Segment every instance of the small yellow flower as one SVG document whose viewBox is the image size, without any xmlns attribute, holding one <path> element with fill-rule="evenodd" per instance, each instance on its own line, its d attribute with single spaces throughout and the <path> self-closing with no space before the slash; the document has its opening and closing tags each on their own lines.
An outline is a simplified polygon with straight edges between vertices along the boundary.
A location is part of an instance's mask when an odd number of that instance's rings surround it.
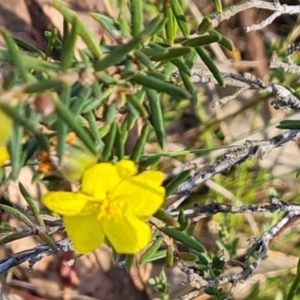
<svg viewBox="0 0 300 300">
<path fill-rule="evenodd" d="M 49 209 L 63 216 L 63 218 L 67 233 L 71 239 L 75 250 L 81 253 L 87 253 L 95 249 L 107 239 L 118 253 L 135 253 L 147 246 L 151 238 L 151 228 L 144 222 L 160 208 L 164 200 L 165 190 L 161 185 L 163 180 L 163 173 L 158 171 L 146 171 L 137 175 L 137 169 L 133 161 L 126 160 L 122 160 L 114 165 L 110 163 L 100 163 L 86 169 L 83 174 L 81 190 L 77 193 L 67 192 L 50 192 L 44 195 L 42 201 Z"/>
</svg>

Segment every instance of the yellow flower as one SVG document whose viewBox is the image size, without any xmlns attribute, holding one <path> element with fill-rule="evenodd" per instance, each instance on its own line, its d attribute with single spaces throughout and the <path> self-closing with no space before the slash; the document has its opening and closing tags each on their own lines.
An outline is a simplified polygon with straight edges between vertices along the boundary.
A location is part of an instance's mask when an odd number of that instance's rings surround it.
<svg viewBox="0 0 300 300">
<path fill-rule="evenodd" d="M 0 167 L 3 166 L 4 162 L 10 159 L 9 153 L 8 152 L 6 148 L 7 147 L 1 146 L 0 147 Z"/>
<path fill-rule="evenodd" d="M 81 253 L 87 253 L 95 249 L 107 239 L 118 253 L 135 253 L 147 246 L 151 238 L 151 228 L 144 222 L 160 208 L 164 200 L 165 190 L 161 185 L 163 180 L 163 173 L 158 171 L 146 171 L 137 175 L 137 170 L 135 165 L 132 161 L 126 160 L 122 160 L 114 165 L 110 163 L 100 163 L 86 169 L 83 174 L 81 189 L 78 193 L 66 192 L 50 192 L 44 195 L 42 200 L 46 207 L 55 212 L 62 215 L 68 236 L 71 238 L 75 250 Z"/>
</svg>

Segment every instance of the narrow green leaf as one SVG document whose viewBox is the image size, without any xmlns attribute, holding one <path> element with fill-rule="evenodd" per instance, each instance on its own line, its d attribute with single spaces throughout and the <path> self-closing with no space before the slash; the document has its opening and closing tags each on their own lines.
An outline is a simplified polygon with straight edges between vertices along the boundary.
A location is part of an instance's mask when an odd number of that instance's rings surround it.
<svg viewBox="0 0 300 300">
<path fill-rule="evenodd" d="M 132 129 L 136 122 L 137 118 L 134 116 L 130 114 L 127 114 L 124 121 L 121 126 L 121 129 L 124 134 L 125 134 Z"/>
<path fill-rule="evenodd" d="M 169 0 L 164 0 L 163 3 L 164 13 L 167 20 L 167 21 L 165 25 L 165 29 L 168 42 L 171 47 L 174 43 L 175 36 L 176 34 L 176 30 L 175 17 L 172 10 L 171 4 Z"/>
<path fill-rule="evenodd" d="M 198 54 L 202 60 L 206 65 L 213 75 L 217 81 L 219 85 L 223 87 L 225 85 L 224 80 L 221 74 L 215 65 L 213 61 L 209 56 L 205 50 L 201 47 L 195 47 L 196 50 Z"/>
<path fill-rule="evenodd" d="M 42 218 L 35 200 L 33 199 L 24 187 L 20 181 L 19 183 L 19 188 L 21 193 L 28 204 L 35 218 L 40 226 L 44 226 L 44 223 L 43 218 Z"/>
<path fill-rule="evenodd" d="M 172 268 L 174 265 L 174 252 L 173 247 L 169 245 L 167 248 L 166 253 L 166 267 L 168 268 Z"/>
<path fill-rule="evenodd" d="M 17 232 L 12 232 L 8 233 L 0 234 L 0 245 L 4 245 L 15 240 L 16 240 L 32 235 L 31 232 L 21 232 L 23 233 Z"/>
<path fill-rule="evenodd" d="M 163 20 L 161 16 L 156 16 L 158 17 L 154 18 L 142 32 L 132 40 L 126 44 L 123 45 L 117 48 L 105 57 L 97 62 L 96 61 L 95 68 L 96 71 L 100 71 L 105 69 L 112 65 L 118 64 L 119 63 L 123 61 L 127 54 L 138 47 L 146 38 L 151 36 L 155 34 L 163 25 L 165 21 Z"/>
<path fill-rule="evenodd" d="M 185 214 L 183 210 L 180 210 L 178 217 L 178 222 L 180 223 L 181 227 L 178 229 L 182 231 L 186 230 L 189 224 L 189 222 L 186 215 Z"/>
<path fill-rule="evenodd" d="M 171 7 L 175 16 L 176 21 L 181 31 L 186 38 L 190 37 L 189 36 L 189 31 L 188 24 L 185 18 L 185 15 L 180 4 L 178 0 L 170 0 L 171 4 Z"/>
<path fill-rule="evenodd" d="M 15 180 L 17 179 L 21 168 L 22 168 L 22 143 L 20 142 L 22 139 L 24 131 L 24 127 L 21 125 L 14 119 L 13 130 L 8 146 L 9 148 L 10 158 L 12 166 L 11 178 Z M 20 107 L 17 113 L 16 111 L 15 113 L 23 114 L 23 107 Z M 3 106 L 1 108 L 6 114 L 6 112 Z"/>
<path fill-rule="evenodd" d="M 188 76 L 184 71 L 183 73 L 182 69 L 179 69 L 180 75 L 181 78 L 186 89 L 191 95 L 191 105 L 196 106 L 198 101 L 197 97 L 197 93 L 195 89 L 194 85 L 191 80 L 190 76 Z"/>
<path fill-rule="evenodd" d="M 126 256 L 125 263 L 125 268 L 127 272 L 130 272 L 130 270 L 134 262 L 135 255 L 131 254 L 127 254 Z"/>
<path fill-rule="evenodd" d="M 166 227 L 164 228 L 160 228 L 161 231 L 165 234 L 177 241 L 181 242 L 182 244 L 195 250 L 200 252 L 204 252 L 205 250 L 204 246 L 201 243 L 191 236 L 190 236 L 185 233 L 173 228 Z"/>
<path fill-rule="evenodd" d="M 130 27 L 126 19 L 122 13 L 121 12 L 118 19 L 120 26 L 121 30 L 123 34 L 123 35 L 128 36 L 130 36 L 131 32 Z"/>
<path fill-rule="evenodd" d="M 199 34 L 203 34 L 207 32 L 211 28 L 212 24 L 212 20 L 208 17 L 205 16 L 202 20 L 198 27 L 197 32 Z"/>
<path fill-rule="evenodd" d="M 2 232 L 5 231 L 9 231 L 7 232 L 13 231 L 16 229 L 7 222 L 1 222 L 0 227 L 0 228 Z"/>
<path fill-rule="evenodd" d="M 153 242 L 151 246 L 147 248 L 147 249 L 140 258 L 139 261 L 139 265 L 142 265 L 152 259 L 152 258 L 156 253 L 162 244 L 163 243 L 163 239 L 162 238 L 158 238 L 157 240 Z"/>
<path fill-rule="evenodd" d="M 118 156 L 118 160 L 124 159 L 123 158 L 125 154 L 125 141 L 123 133 L 120 127 L 118 125 L 117 129 L 115 142 L 116 154 L 117 158 Z"/>
<path fill-rule="evenodd" d="M 41 182 L 44 176 L 44 174 L 40 172 L 35 172 L 37 173 L 34 173 L 32 178 L 31 181 L 32 184 L 36 184 Z"/>
<path fill-rule="evenodd" d="M 223 11 L 222 4 L 221 0 L 213 0 L 215 8 L 217 12 L 218 13 L 222 13 Z"/>
<path fill-rule="evenodd" d="M 94 154 L 95 154 L 95 146 L 93 141 L 87 131 L 82 127 L 78 124 L 77 120 L 63 102 L 57 99 L 56 99 L 55 103 L 56 103 L 58 115 L 62 118 L 77 135 L 79 139 L 83 140 L 82 141 L 89 150 Z"/>
<path fill-rule="evenodd" d="M 77 19 L 78 27 L 78 33 L 80 36 L 84 41 L 89 49 L 94 55 L 98 59 L 102 54 L 99 46 L 97 42 L 91 33 L 88 29 L 83 23 L 76 15 L 75 13 L 60 2 L 56 0 L 52 0 L 51 2 L 53 7 L 57 9 L 64 17 L 68 22 L 72 23 L 75 17 Z"/>
<path fill-rule="evenodd" d="M 189 47 L 177 47 L 173 48 L 167 48 L 167 52 L 166 53 L 161 55 L 155 56 L 152 57 L 152 60 L 157 61 L 167 60 L 189 54 L 190 53 L 192 49 Z"/>
<path fill-rule="evenodd" d="M 280 122 L 280 124 L 276 126 L 277 128 L 282 129 L 300 129 L 300 121 L 298 120 L 284 120 Z"/>
<path fill-rule="evenodd" d="M 191 52 L 186 58 L 184 64 L 185 64 L 187 68 L 191 69 L 195 64 L 196 61 L 198 57 L 197 53 L 195 50 Z"/>
<path fill-rule="evenodd" d="M 170 62 L 174 64 L 179 70 L 183 72 L 189 77 L 191 76 L 190 69 L 183 60 L 181 56 L 180 58 L 175 58 L 170 60 Z"/>
<path fill-rule="evenodd" d="M 150 262 L 158 260 L 166 257 L 166 250 L 160 250 L 156 252 L 153 256 L 149 258 L 146 262 Z"/>
<path fill-rule="evenodd" d="M 135 162 L 138 162 L 141 154 L 142 154 L 144 147 L 149 137 L 152 127 L 148 122 L 146 123 L 145 123 L 142 129 L 141 134 L 136 144 L 130 157 L 131 160 Z"/>
<path fill-rule="evenodd" d="M 29 218 L 18 210 L 14 208 L 7 205 L 1 204 L 0 203 L 0 208 L 7 212 L 15 217 L 20 220 L 28 226 L 33 227 L 35 227 L 35 225 L 31 222 Z"/>
<path fill-rule="evenodd" d="M 31 56 L 32 54 L 37 55 L 37 57 L 43 57 L 44 55 L 44 53 L 42 51 L 31 44 L 26 42 L 26 41 L 16 38 L 17 37 L 12 37 L 16 43 L 19 47 L 25 50 L 26 51 L 24 52 L 29 51 Z"/>
<path fill-rule="evenodd" d="M 178 257 L 184 261 L 193 262 L 197 262 L 199 260 L 198 256 L 192 253 L 186 252 L 179 252 L 178 255 Z"/>
<path fill-rule="evenodd" d="M 102 153 L 102 160 L 104 161 L 108 161 L 112 155 L 112 150 L 115 143 L 115 141 L 117 134 L 117 128 L 118 126 L 116 122 L 113 122 L 110 128 L 109 134 L 106 137 L 106 141 L 104 149 Z"/>
<path fill-rule="evenodd" d="M 289 300 L 296 299 L 295 297 L 298 290 L 299 290 L 300 282 L 300 258 L 299 258 L 297 266 L 297 273 L 291 286 L 289 290 L 288 295 L 287 294 L 286 300 Z"/>
<path fill-rule="evenodd" d="M 55 248 L 55 243 L 53 239 L 47 234 L 44 232 L 40 230 L 38 232 L 38 236 L 40 237 L 42 241 L 46 243 L 48 245 L 53 246 L 51 247 Z"/>
<path fill-rule="evenodd" d="M 91 111 L 89 111 L 86 116 L 90 127 L 89 130 L 91 133 L 91 135 L 96 142 L 96 146 L 97 152 L 102 152 L 104 145 L 98 129 L 98 124 L 97 126 L 95 114 Z"/>
<path fill-rule="evenodd" d="M 1 28 L 0 31 L 4 39 L 7 46 L 9 52 L 8 52 L 14 65 L 20 72 L 24 79 L 24 80 L 29 81 L 33 79 L 33 78 L 23 62 L 21 55 L 17 46 L 14 40 L 4 28 Z"/>
<path fill-rule="evenodd" d="M 143 0 L 130 0 L 130 4 L 131 22 L 131 29 L 132 35 L 133 37 L 137 37 L 142 31 L 144 27 L 143 22 L 143 16 L 144 18 L 143 11 Z"/>
<path fill-rule="evenodd" d="M 147 56 L 151 58 L 151 57 L 158 56 L 162 55 L 167 53 L 168 49 L 167 51 L 168 48 L 162 47 L 157 47 L 154 46 L 149 48 L 144 48 L 140 50 Z"/>
<path fill-rule="evenodd" d="M 227 38 L 215 30 L 209 30 L 210 35 L 211 34 L 218 35 L 220 36 L 220 40 L 218 42 L 220 45 L 224 47 L 230 51 L 233 51 L 234 50 L 234 46 L 231 40 Z"/>
<path fill-rule="evenodd" d="M 145 87 L 156 90 L 159 92 L 163 92 L 177 98 L 183 98 L 188 99 L 190 98 L 190 94 L 186 91 L 166 81 L 162 80 L 156 78 L 151 76 L 147 76 L 140 73 L 135 73 L 130 80 L 131 81 L 135 83 L 139 84 Z"/>
<path fill-rule="evenodd" d="M 176 66 L 171 62 L 166 62 L 165 66 L 164 67 L 163 73 L 166 79 L 170 78 L 170 77 L 174 72 L 176 70 Z"/>
<path fill-rule="evenodd" d="M 60 163 L 65 153 L 65 149 L 67 136 L 69 130 L 69 126 L 68 125 L 65 121 L 65 119 L 62 119 L 58 118 L 56 124 L 57 137 L 58 141 L 56 149 L 59 161 Z M 71 96 L 71 87 L 64 87 L 62 90 L 60 98 L 60 102 L 63 103 L 66 108 L 69 108 Z M 73 115 L 73 119 L 76 119 L 75 115 L 74 117 Z M 71 111 L 70 114 L 72 114 Z"/>
<path fill-rule="evenodd" d="M 198 256 L 199 264 L 200 262 L 203 266 L 204 265 L 208 266 L 209 264 L 209 262 L 205 256 L 201 253 L 197 251 L 192 249 L 191 252 L 192 253 Z"/>
<path fill-rule="evenodd" d="M 71 94 L 71 98 L 75 94 L 74 100 L 72 101 L 71 108 L 73 112 L 76 117 L 80 115 L 82 112 L 84 107 L 86 107 L 86 105 L 94 101 L 94 97 L 96 97 L 97 96 L 93 93 L 94 91 L 93 87 L 85 86 L 79 86 L 81 87 L 77 90 L 74 86 L 72 89 Z"/>
<path fill-rule="evenodd" d="M 181 43 L 185 46 L 194 47 L 195 47 L 207 45 L 215 42 L 219 42 L 221 40 L 221 36 L 216 34 L 214 35 L 205 35 L 189 39 L 186 40 Z"/>
<path fill-rule="evenodd" d="M 110 104 L 112 105 L 107 106 L 104 113 L 104 117 L 105 123 L 110 125 L 111 124 L 112 124 L 115 119 L 115 117 L 118 112 L 117 104 L 115 103 Z"/>
<path fill-rule="evenodd" d="M 140 160 L 139 163 L 139 169 L 141 172 L 144 171 L 150 167 L 150 168 L 154 166 L 157 166 L 160 159 L 160 157 L 156 156 L 154 156 L 152 157 Z"/>
<path fill-rule="evenodd" d="M 147 71 L 147 75 L 151 76 L 160 80 L 166 81 L 165 80 L 166 78 L 164 74 L 160 72 L 154 71 Z"/>
<path fill-rule="evenodd" d="M 180 225 L 178 221 L 173 218 L 173 217 L 163 210 L 161 209 L 159 209 L 153 216 L 162 221 L 168 225 L 172 226 L 176 228 L 180 228 Z"/>
<path fill-rule="evenodd" d="M 136 110 L 139 114 L 140 117 L 147 117 L 148 115 L 147 111 L 143 104 L 141 104 L 137 98 L 133 95 L 128 95 L 127 98 L 127 103 L 130 103 Z"/>
<path fill-rule="evenodd" d="M 134 50 L 136 51 L 134 53 L 136 57 L 140 64 L 144 65 L 146 67 L 151 70 L 155 69 L 154 68 L 154 66 L 153 66 L 151 61 L 147 55 L 142 51 L 138 50 Z"/>
<path fill-rule="evenodd" d="M 58 64 L 52 63 L 33 57 L 25 55 L 21 55 L 21 59 L 25 67 L 29 69 L 41 71 L 51 72 L 56 72 L 58 71 L 60 66 Z M 11 55 L 9 50 L 0 50 L 0 60 L 11 63 L 15 62 L 13 57 Z"/>
<path fill-rule="evenodd" d="M 70 33 L 64 38 L 62 46 L 61 57 L 61 70 L 66 73 L 68 69 L 71 65 L 71 63 L 74 57 L 74 52 L 78 31 L 78 19 L 74 17 L 74 21 L 72 23 L 72 28 Z"/>
<path fill-rule="evenodd" d="M 130 101 L 129 102 L 128 100 L 126 105 L 128 110 L 128 113 L 136 119 L 140 117 L 140 114 L 138 110 L 134 107 Z"/>
<path fill-rule="evenodd" d="M 54 28 L 51 32 L 50 37 L 49 37 L 45 53 L 45 55 L 44 59 L 46 60 L 50 57 L 51 57 L 53 50 L 55 46 L 55 43 L 57 39 L 58 32 L 57 28 Z"/>
<path fill-rule="evenodd" d="M 39 129 L 39 124 L 37 124 L 33 122 L 24 116 L 23 116 L 21 108 L 13 107 L 5 103 L 0 103 L 0 108 L 9 116 L 14 120 L 14 122 L 20 125 L 19 131 L 22 131 L 22 134 L 21 132 L 17 133 L 18 135 L 17 137 L 13 137 L 11 141 L 12 145 L 11 144 L 12 150 L 12 160 L 14 157 L 14 152 L 18 150 L 21 145 L 20 140 L 21 140 L 23 131 L 22 127 L 23 127 L 34 134 L 40 146 L 43 150 L 45 150 L 49 149 L 49 146 L 48 141 L 45 136 L 46 135 L 43 135 Z M 15 147 L 14 143 L 15 144 L 16 142 L 17 146 Z"/>
<path fill-rule="evenodd" d="M 48 41 L 48 44 L 46 45 L 49 45 L 49 41 L 51 40 L 51 47 L 55 48 L 58 52 L 61 52 L 62 44 L 62 42 L 56 35 L 54 39 L 53 37 L 53 32 L 51 31 L 52 32 L 48 31 L 46 31 L 45 30 L 44 35 Z M 45 54 L 44 59 L 48 58 L 47 57 Z M 65 18 L 64 20 L 64 25 L 65 23 Z M 50 51 L 49 49 L 48 51 Z M 52 53 L 52 50 L 51 51 Z"/>
<path fill-rule="evenodd" d="M 41 80 L 38 82 L 27 85 L 27 86 L 24 91 L 27 93 L 38 93 L 54 89 L 55 90 L 57 90 L 61 88 L 66 84 L 60 80 L 54 79 L 53 80 L 49 79 L 50 80 Z"/>
<path fill-rule="evenodd" d="M 118 39 L 122 37 L 122 33 L 121 28 L 119 23 L 113 19 L 103 14 L 97 13 L 90 13 L 91 17 L 102 25 L 103 27 L 113 38 Z"/>
<path fill-rule="evenodd" d="M 173 193 L 175 191 L 176 191 L 180 184 L 186 181 L 190 176 L 190 171 L 188 170 L 181 172 L 177 175 L 167 184 L 166 189 L 166 193 L 167 197 Z"/>
<path fill-rule="evenodd" d="M 165 129 L 162 111 L 161 106 L 161 104 L 158 98 L 157 93 L 155 90 L 151 89 L 146 89 L 147 96 L 149 104 L 151 122 L 154 128 L 158 142 L 161 148 L 163 149 L 165 145 Z"/>
<path fill-rule="evenodd" d="M 70 34 L 70 28 L 69 24 L 70 25 L 68 21 L 67 22 L 66 18 L 63 18 L 63 39 L 66 39 Z"/>
<path fill-rule="evenodd" d="M 95 94 L 99 92 L 99 95 L 95 95 L 95 97 L 92 102 L 86 104 L 83 109 L 82 112 L 82 113 L 86 113 L 100 107 L 104 100 L 108 98 L 111 94 L 115 92 L 117 87 L 114 86 L 107 88 L 104 90 L 101 89 L 101 85 L 100 84 L 96 84 L 93 86 L 93 90 Z M 98 92 L 95 90 L 99 89 L 99 91 Z"/>
</svg>

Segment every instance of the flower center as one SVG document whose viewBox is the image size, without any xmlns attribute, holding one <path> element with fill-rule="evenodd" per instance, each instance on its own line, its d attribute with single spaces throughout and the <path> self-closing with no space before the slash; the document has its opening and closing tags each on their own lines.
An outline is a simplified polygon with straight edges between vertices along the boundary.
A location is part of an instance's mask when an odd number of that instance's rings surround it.
<svg viewBox="0 0 300 300">
<path fill-rule="evenodd" d="M 113 218 L 117 218 L 125 212 L 123 212 L 123 208 L 124 204 L 119 201 L 115 201 L 109 197 L 106 197 L 108 198 L 102 201 L 101 202 L 100 207 L 98 215 L 98 220 L 100 220 L 105 217 L 107 218 L 107 217 L 111 219 Z"/>
</svg>

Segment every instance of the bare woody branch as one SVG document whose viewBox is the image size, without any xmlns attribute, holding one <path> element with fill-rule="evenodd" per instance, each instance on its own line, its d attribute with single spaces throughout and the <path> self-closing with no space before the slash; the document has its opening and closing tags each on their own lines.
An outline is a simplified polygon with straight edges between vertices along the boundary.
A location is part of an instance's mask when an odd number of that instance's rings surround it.
<svg viewBox="0 0 300 300">
<path fill-rule="evenodd" d="M 276 136 L 268 140 L 254 141 L 246 141 L 242 147 L 237 148 L 229 150 L 222 158 L 211 164 L 205 169 L 201 171 L 194 174 L 192 178 L 189 179 L 180 185 L 177 190 L 174 194 L 169 196 L 168 198 L 178 197 L 180 194 L 180 198 L 177 200 L 167 208 L 167 211 L 170 212 L 174 210 L 184 201 L 188 198 L 193 188 L 211 178 L 215 175 L 224 172 L 228 172 L 233 166 L 241 164 L 251 157 L 255 156 L 261 158 L 263 158 L 270 153 L 273 149 L 281 146 L 287 142 L 297 140 L 300 136 L 300 130 L 291 130 Z"/>
<path fill-rule="evenodd" d="M 29 261 L 29 270 L 31 270 L 35 263 L 41 260 L 43 257 L 51 255 L 60 251 L 66 252 L 73 251 L 73 247 L 69 238 L 65 238 L 55 243 L 55 247 L 50 247 L 52 246 L 46 244 L 37 246 L 34 248 L 17 253 L 13 255 L 9 258 L 1 260 L 0 263 L 0 275 L 1 275 L 8 270 L 13 267 L 17 266 L 25 261 Z"/>
<path fill-rule="evenodd" d="M 245 73 L 242 75 L 237 75 L 235 74 L 222 72 L 221 74 L 223 77 L 226 85 L 230 86 L 234 86 L 239 89 L 234 93 L 217 100 L 217 101 L 213 103 L 213 107 L 216 103 L 220 104 L 224 104 L 231 100 L 235 99 L 238 95 L 247 90 L 256 90 L 261 93 L 262 92 L 267 92 L 273 94 L 276 98 L 270 104 L 276 109 L 300 109 L 300 102 L 288 89 L 281 85 L 277 84 L 270 83 L 268 84 L 259 78 L 249 73 Z M 191 80 L 195 83 L 199 82 L 204 83 L 213 83 L 217 84 L 217 82 L 212 74 L 209 70 L 200 68 L 192 68 L 191 73 Z M 273 60 L 272 63 L 272 67 L 278 66 L 282 67 L 287 68 L 286 64 Z M 300 71 L 298 66 L 290 64 L 289 70 L 291 71 L 294 70 L 294 73 Z M 178 77 L 179 72 L 175 72 L 174 75 Z"/>
<path fill-rule="evenodd" d="M 261 23 L 248 26 L 245 27 L 245 31 L 247 32 L 259 30 L 265 27 L 270 24 L 278 17 L 282 15 L 287 14 L 291 15 L 300 13 L 300 5 L 292 5 L 280 4 L 277 0 L 272 3 L 263 1 L 254 0 L 238 5 L 232 6 L 227 10 L 220 14 L 211 16 L 212 24 L 213 28 L 217 27 L 222 21 L 229 19 L 238 13 L 252 8 L 263 9 L 274 11 L 274 13 L 266 19 L 261 22 Z"/>
<path fill-rule="evenodd" d="M 238 214 L 236 213 L 250 214 L 270 212 L 296 212 L 300 214 L 300 204 L 290 204 L 276 198 L 272 198 L 269 204 L 260 206 L 258 205 L 252 205 L 252 204 L 248 206 L 244 205 L 238 206 L 234 206 L 229 204 L 225 204 L 214 201 L 210 204 L 201 205 L 195 204 L 195 207 L 192 209 L 188 209 L 183 211 L 186 216 L 191 217 L 193 222 L 203 218 L 219 213 L 223 213 Z M 171 215 L 178 216 L 179 212 L 172 212 Z"/>
<path fill-rule="evenodd" d="M 176 299 L 177 300 L 186 300 L 193 299 L 201 294 L 205 289 L 213 287 L 219 287 L 227 283 L 231 283 L 233 287 L 238 283 L 247 279 L 251 276 L 253 272 L 260 264 L 267 254 L 269 243 L 293 218 L 300 216 L 300 205 L 289 205 L 277 199 L 270 204 L 276 209 L 289 211 L 284 217 L 268 230 L 259 238 L 254 238 L 249 240 L 251 246 L 243 256 L 245 261 L 256 254 L 253 262 L 249 265 L 233 260 L 232 262 L 241 267 L 242 267 L 242 272 L 232 275 L 222 275 L 212 279 L 206 279 L 196 273 L 190 268 L 183 264 L 181 267 L 182 271 L 187 274 L 188 281 L 187 283 L 194 288 L 194 290 Z M 252 210 L 251 205 L 247 209 Z"/>
</svg>

